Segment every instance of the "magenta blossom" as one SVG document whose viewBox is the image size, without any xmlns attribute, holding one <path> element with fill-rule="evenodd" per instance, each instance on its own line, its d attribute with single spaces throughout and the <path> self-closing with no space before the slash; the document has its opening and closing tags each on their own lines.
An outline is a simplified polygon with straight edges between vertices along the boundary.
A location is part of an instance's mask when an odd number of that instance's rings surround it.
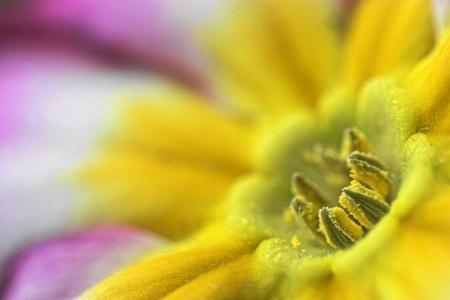
<svg viewBox="0 0 450 300">
<path fill-rule="evenodd" d="M 109 0 L 85 1 L 38 0 L 0 5 L 0 195 L 2 207 L 0 214 L 0 276 L 6 275 L 6 260 L 12 258 L 15 252 L 35 241 L 49 236 L 78 228 L 72 219 L 77 200 L 73 190 L 63 183 L 64 177 L 77 163 L 84 159 L 95 134 L 102 127 L 113 103 L 118 100 L 124 91 L 149 88 L 155 81 L 155 73 L 174 79 L 202 90 L 206 90 L 197 51 L 185 34 L 187 26 L 193 23 L 193 17 L 177 23 L 164 1 L 137 1 L 129 2 Z M 10 281 L 15 287 L 9 289 L 8 294 L 11 299 L 23 298 L 26 292 L 16 290 L 21 279 Z M 43 298 L 50 299 L 43 291 Z M 37 248 L 47 250 L 46 245 Z"/>
</svg>

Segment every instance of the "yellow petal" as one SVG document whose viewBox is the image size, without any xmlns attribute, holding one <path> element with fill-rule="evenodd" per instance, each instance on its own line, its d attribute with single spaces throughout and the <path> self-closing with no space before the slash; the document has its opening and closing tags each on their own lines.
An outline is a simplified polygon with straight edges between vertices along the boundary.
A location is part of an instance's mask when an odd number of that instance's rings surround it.
<svg viewBox="0 0 450 300">
<path fill-rule="evenodd" d="M 306 114 L 298 113 L 282 120 L 277 124 L 272 126 L 262 138 L 258 147 L 257 157 L 258 161 L 258 165 L 262 169 L 270 172 L 281 173 L 287 177 L 289 183 L 292 173 L 304 167 L 305 160 L 303 151 L 311 150 L 314 142 L 314 138 L 317 133 L 315 121 L 311 114 Z"/>
<path fill-rule="evenodd" d="M 333 273 L 347 282 L 359 282 L 358 287 L 348 286 L 350 290 L 354 289 L 365 299 L 433 299 L 448 298 L 443 296 L 444 278 L 448 278 L 448 274 L 444 267 L 434 265 L 435 261 L 447 265 L 450 258 L 447 250 L 436 250 L 440 248 L 447 249 L 450 242 L 450 237 L 448 233 L 449 222 L 446 216 L 449 209 L 448 187 L 444 189 L 442 184 L 434 171 L 435 165 L 434 161 L 435 157 L 434 150 L 425 134 L 420 133 L 413 136 L 402 145 L 403 173 L 403 181 L 398 194 L 392 205 L 390 213 L 385 217 L 359 242 L 347 251 L 336 254 L 336 258 L 333 268 Z M 433 253 L 437 254 L 436 261 Z"/>
<path fill-rule="evenodd" d="M 323 280 L 319 280 L 303 291 L 298 293 L 299 295 L 292 299 L 299 300 L 338 300 L 342 299 L 351 300 L 358 300 L 363 299 L 368 300 L 372 299 L 374 300 L 376 299 L 366 292 L 368 291 L 361 290 L 360 285 L 356 284 L 355 285 L 355 281 L 351 282 L 348 278 L 341 276 L 330 274 L 328 278 L 324 278 Z"/>
<path fill-rule="evenodd" d="M 370 0 L 360 2 L 355 12 L 355 16 L 351 24 L 344 59 L 344 84 L 348 85 L 353 88 L 357 88 L 360 84 L 370 77 L 383 74 L 387 74 L 399 77 L 409 70 L 412 66 L 430 50 L 433 44 L 434 35 L 431 14 L 431 4 L 427 1 L 378 1 Z"/>
<path fill-rule="evenodd" d="M 128 299 L 132 300 L 145 299 L 159 299 L 167 295 L 194 280 L 202 282 L 201 277 L 196 280 L 197 277 L 212 270 L 225 266 L 245 255 L 254 249 L 247 244 L 236 241 L 200 247 L 183 251 L 146 261 L 119 273 L 105 280 L 79 297 L 79 299 Z M 218 276 L 211 276 L 218 280 L 224 280 L 223 276 L 219 272 Z M 235 265 L 231 265 L 229 270 L 238 267 Z M 193 284 L 194 288 L 197 284 Z"/>
<path fill-rule="evenodd" d="M 415 208 L 410 214 L 399 219 L 389 217 L 390 226 L 384 223 L 376 235 L 366 236 L 373 241 L 379 238 L 374 246 L 369 243 L 350 253 L 346 254 L 346 263 L 340 265 L 341 272 L 337 275 L 350 281 L 359 283 L 357 287 L 350 286 L 349 289 L 360 288 L 365 293 L 364 299 L 447 299 L 450 295 L 450 289 L 448 285 L 450 257 L 449 249 L 450 245 L 450 222 L 448 217 L 450 210 L 449 186 L 440 190 L 440 194 L 430 199 L 422 198 L 422 203 Z M 382 235 L 377 234 L 382 231 Z"/>
<path fill-rule="evenodd" d="M 266 299 L 270 293 L 270 289 L 264 285 L 264 276 L 258 272 L 258 263 L 255 258 L 255 254 L 241 256 L 241 258 L 223 267 L 214 270 L 200 276 L 164 298 L 165 300 L 194 299 Z M 272 277 L 271 274 L 265 274 L 269 277 Z"/>
<path fill-rule="evenodd" d="M 229 113 L 217 110 L 205 103 L 209 101 L 178 87 L 168 85 L 147 95 L 137 95 L 135 101 L 128 104 L 123 108 L 122 119 L 117 120 L 118 128 L 117 138 L 122 145 L 128 145 L 142 151 L 153 152 L 149 154 L 162 156 L 169 159 L 173 157 L 203 164 L 208 164 L 212 167 L 218 166 L 238 173 L 251 168 L 253 161 L 253 129 L 251 124 L 246 124 L 244 120 L 240 120 Z"/>
<path fill-rule="evenodd" d="M 242 179 L 234 186 L 230 193 L 228 200 L 227 222 L 231 228 L 237 232 L 245 239 L 256 241 L 260 241 L 265 238 L 277 236 L 282 236 L 290 240 L 299 227 L 294 221 L 288 222 L 282 217 L 285 210 L 288 209 L 292 197 L 289 187 L 289 181 L 284 185 L 277 185 L 268 178 L 257 174 L 253 174 Z M 303 234 L 309 236 L 306 230 Z"/>
<path fill-rule="evenodd" d="M 274 238 L 266 240 L 260 244 L 257 250 L 258 267 L 261 270 L 260 277 L 267 279 L 266 284 L 271 290 L 272 293 L 270 299 L 356 299 L 366 299 L 362 297 L 357 298 L 356 295 L 361 296 L 357 288 L 353 288 L 352 283 L 347 281 L 347 278 L 335 276 L 332 269 L 332 264 L 335 256 L 326 254 L 317 256 L 308 252 L 308 250 L 290 246 L 288 242 L 280 238 Z"/>
<path fill-rule="evenodd" d="M 137 101 L 129 103 L 125 108 L 119 123 L 121 127 L 111 140 L 103 144 L 99 157 L 94 157 L 92 163 L 81 172 L 80 176 L 90 187 L 92 194 L 87 195 L 89 200 L 80 214 L 80 218 L 97 221 L 106 220 L 120 220 L 136 223 L 172 238 L 180 238 L 217 217 L 221 201 L 236 178 L 252 169 L 253 129 L 223 114 L 215 111 L 188 94 L 173 90 L 164 95 L 169 99 L 150 98 L 156 102 Z"/>
<path fill-rule="evenodd" d="M 327 140 L 327 144 L 333 143 L 336 148 L 339 148 L 344 130 L 349 127 L 353 127 L 355 123 L 355 93 L 345 87 L 339 87 L 322 96 L 319 101 L 319 107 L 317 120 L 319 121 L 317 125 L 320 128 Z"/>
<path fill-rule="evenodd" d="M 414 296 L 421 298 L 437 299 L 448 298 L 450 295 L 450 288 L 448 284 L 450 259 L 450 220 L 448 217 L 450 214 L 450 188 L 446 188 L 440 187 L 439 195 L 427 201 L 424 205 L 417 208 L 401 225 L 400 231 L 392 252 L 388 248 L 389 259 L 396 262 L 390 266 L 396 274 L 395 278 L 399 280 L 404 280 L 413 284 L 416 293 Z M 409 272 L 400 266 L 408 265 L 409 270 L 417 270 L 414 272 Z M 404 292 L 409 293 L 409 289 L 403 289 Z"/>
<path fill-rule="evenodd" d="M 365 299 L 369 300 L 386 299 L 448 299 L 450 292 L 448 281 L 450 274 L 448 267 L 450 263 L 450 221 L 448 217 L 450 213 L 449 186 L 439 189 L 440 194 L 432 198 L 422 197 L 422 203 L 408 215 L 400 219 L 390 216 L 382 220 L 382 224 L 378 224 L 376 229 L 368 234 L 365 238 L 348 251 L 337 253 L 327 276 L 325 271 L 323 277 L 318 277 L 309 288 L 299 293 L 298 299 Z"/>
<path fill-rule="evenodd" d="M 87 195 L 88 201 L 80 214 L 83 221 L 125 221 L 139 224 L 168 237 L 178 239 L 200 227 L 204 224 L 218 217 L 220 210 L 220 202 L 226 195 L 235 178 L 233 174 L 222 173 L 205 168 L 176 161 L 166 163 L 154 160 L 154 158 L 132 153 L 119 153 L 113 156 L 104 157 L 89 169 L 82 172 L 83 180 L 91 185 L 92 192 Z"/>
<path fill-rule="evenodd" d="M 231 99 L 252 112 L 261 112 L 274 116 L 280 116 L 302 107 L 314 105 L 319 94 L 331 86 L 336 74 L 338 51 L 338 27 L 329 24 L 337 21 L 333 15 L 336 5 L 330 1 L 289 1 L 277 2 L 265 1 L 261 2 L 245 1 L 232 3 L 224 12 L 223 18 L 217 23 L 204 40 L 210 49 L 219 74 L 219 84 L 223 85 L 229 94 Z"/>
<path fill-rule="evenodd" d="M 357 126 L 365 133 L 366 133 L 370 143 L 374 148 L 374 153 L 389 165 L 389 169 L 395 172 L 399 172 L 399 159 L 400 145 L 408 139 L 412 134 L 416 133 L 417 122 L 416 111 L 409 105 L 413 97 L 408 94 L 407 90 L 400 86 L 391 79 L 380 78 L 372 80 L 365 85 L 358 97 L 356 106 L 357 122 Z"/>
<path fill-rule="evenodd" d="M 417 125 L 417 129 L 425 129 L 437 132 L 450 132 L 450 122 L 448 117 L 450 98 L 450 32 L 447 32 L 440 44 L 426 60 L 415 68 L 408 76 L 405 80 L 405 85 L 411 89 L 415 97 L 410 105 L 414 107 L 417 111 L 419 118 Z"/>
</svg>

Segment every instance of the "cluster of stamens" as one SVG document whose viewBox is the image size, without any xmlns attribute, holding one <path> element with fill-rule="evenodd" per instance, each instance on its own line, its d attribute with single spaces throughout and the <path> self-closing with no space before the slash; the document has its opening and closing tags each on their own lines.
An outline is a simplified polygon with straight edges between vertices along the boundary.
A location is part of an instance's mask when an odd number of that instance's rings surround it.
<svg viewBox="0 0 450 300">
<path fill-rule="evenodd" d="M 310 181 L 300 173 L 294 173 L 292 185 L 295 196 L 291 204 L 291 209 L 299 221 L 303 222 L 320 241 L 336 249 L 347 248 L 363 237 L 389 210 L 394 191 L 394 184 L 384 163 L 374 155 L 364 134 L 355 128 L 345 129 L 340 153 L 332 149 L 317 146 L 309 157 L 322 168 L 327 169 L 329 175 L 327 179 L 330 184 L 343 186 L 342 182 L 351 180 L 349 185 L 343 188 L 337 205 L 331 208 L 315 184 Z"/>
</svg>

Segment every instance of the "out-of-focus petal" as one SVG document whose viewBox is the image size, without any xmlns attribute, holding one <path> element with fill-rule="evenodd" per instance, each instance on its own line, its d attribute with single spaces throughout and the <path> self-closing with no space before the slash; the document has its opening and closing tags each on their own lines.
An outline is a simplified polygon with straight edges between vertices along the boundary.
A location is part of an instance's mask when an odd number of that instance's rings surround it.
<svg viewBox="0 0 450 300">
<path fill-rule="evenodd" d="M 195 73 L 189 48 L 182 36 L 169 20 L 168 12 L 161 1 L 136 1 L 131 4 L 114 1 L 79 1 L 75 2 L 43 0 L 12 3 L 3 7 L 0 13 L 0 178 L 0 196 L 3 200 L 0 215 L 0 271 L 6 258 L 23 246 L 47 235 L 56 233 L 73 226 L 71 216 L 76 206 L 76 197 L 73 191 L 61 185 L 61 176 L 75 165 L 85 156 L 91 142 L 101 128 L 114 101 L 126 91 L 149 87 L 154 77 L 145 72 L 155 69 L 165 71 L 171 70 L 177 74 Z M 185 20 L 183 25 L 188 26 L 193 18 Z"/>
<path fill-rule="evenodd" d="M 42 242 L 31 247 L 19 256 L 12 268 L 10 280 L 3 298 L 9 300 L 30 299 L 41 300 L 48 299 L 71 299 L 105 278 L 126 267 L 140 259 L 144 253 L 162 246 L 165 242 L 157 236 L 134 229 L 115 225 L 109 225 L 65 236 Z"/>
<path fill-rule="evenodd" d="M 46 80 L 49 75 L 53 73 L 55 79 L 64 73 L 68 76 L 72 72 L 85 69 L 91 70 L 100 65 L 78 49 L 72 45 L 54 42 L 44 44 L 33 41 L 24 40 L 22 41 L 10 42 L 4 41 L 0 48 L 0 146 L 13 142 L 16 142 L 23 132 L 25 125 L 31 121 L 30 109 L 35 103 L 41 101 L 36 92 L 51 94 L 54 90 L 59 89 L 55 81 L 51 87 L 49 82 L 48 86 L 40 86 L 41 83 Z M 51 92 L 43 90 L 52 88 Z M 41 87 L 43 91 L 37 91 Z"/>
<path fill-rule="evenodd" d="M 150 87 L 154 78 L 148 71 L 159 70 L 192 78 L 196 76 L 190 51 L 176 28 L 168 20 L 163 3 L 156 1 L 135 1 L 132 5 L 115 1 L 78 1 L 74 2 L 44 0 L 11 3 L 4 6 L 0 12 L 0 192 L 3 208 L 0 212 L 0 276 L 3 271 L 2 264 L 13 252 L 40 238 L 62 231 L 73 226 L 71 217 L 76 206 L 76 194 L 61 183 L 61 176 L 83 159 L 94 138 L 103 127 L 114 101 L 121 97 L 123 92 Z M 188 26 L 193 18 L 185 21 L 183 25 Z"/>
<path fill-rule="evenodd" d="M 198 54 L 192 43 L 188 42 L 188 30 L 184 30 L 171 21 L 172 9 L 162 1 L 145 1 L 141 0 L 130 2 L 103 0 L 93 2 L 88 0 L 75 1 L 47 0 L 21 2 L 0 13 L 0 36 L 6 41 L 18 39 L 38 40 L 44 43 L 57 40 L 67 44 L 73 44 L 101 60 L 111 63 L 131 66 L 135 68 L 157 70 L 199 88 L 203 87 L 204 79 L 200 74 L 202 69 Z"/>
<path fill-rule="evenodd" d="M 447 29 L 450 24 L 450 1 L 446 0 L 434 0 L 436 1 L 432 1 L 433 5 L 435 26 L 436 34 L 438 37 Z"/>
<path fill-rule="evenodd" d="M 415 115 L 416 130 L 431 130 L 434 132 L 450 132 L 450 124 L 448 116 L 449 110 L 450 88 L 450 32 L 448 32 L 441 37 L 439 45 L 434 49 L 432 53 L 412 70 L 404 81 L 404 85 L 409 88 L 413 96 L 407 108 Z"/>
<path fill-rule="evenodd" d="M 255 246 L 244 243 L 240 241 L 223 241 L 220 243 L 199 247 L 181 251 L 143 262 L 110 277 L 83 294 L 79 299 L 159 299 L 170 294 L 180 288 L 191 282 L 201 285 L 208 284 L 202 280 L 198 282 L 197 278 L 202 275 L 213 270 L 220 269 L 234 261 L 251 252 Z M 231 276 L 229 268 L 224 268 L 224 273 Z M 205 296 L 205 292 L 195 295 L 200 297 Z M 215 279 L 224 279 L 221 275 Z M 234 271 L 238 271 L 235 266 Z"/>
<path fill-rule="evenodd" d="M 223 15 L 206 29 L 202 40 L 208 48 L 208 56 L 216 68 L 217 81 L 225 91 L 230 101 L 235 101 L 240 107 L 252 112 L 271 117 L 278 117 L 303 107 L 315 106 L 319 94 L 329 89 L 337 74 L 337 61 L 339 50 L 339 34 L 340 26 L 329 26 L 338 21 L 336 14 L 337 4 L 331 1 L 243 1 L 227 3 L 222 11 Z"/>
<path fill-rule="evenodd" d="M 2 208 L 0 212 L 0 265 L 14 251 L 48 234 L 59 232 L 71 225 L 71 217 L 76 201 L 75 193 L 62 185 L 61 176 L 84 158 L 94 138 L 105 122 L 113 102 L 117 100 L 123 91 L 148 88 L 154 77 L 145 73 L 108 67 L 103 67 L 88 57 L 81 54 L 69 45 L 53 44 L 46 46 L 26 41 L 21 43 L 2 45 L 0 53 L 0 117 L 8 116 L 12 129 L 6 131 L 0 147 L 0 197 L 2 201 Z"/>
<path fill-rule="evenodd" d="M 360 0 L 340 0 L 341 5 L 343 8 L 345 12 L 350 13 Z"/>
<path fill-rule="evenodd" d="M 208 221 L 216 219 L 222 203 L 235 179 L 256 167 L 253 153 L 258 134 L 254 127 L 224 112 L 217 111 L 205 104 L 199 96 L 174 85 L 136 97 L 129 95 L 134 101 L 126 102 L 117 122 L 117 130 L 111 138 L 102 145 L 101 155 L 93 157 L 92 161 L 80 174 L 81 179 L 89 185 L 88 191 L 92 192 L 86 202 L 86 210 L 80 216 L 94 221 L 100 219 L 129 221 L 149 228 L 154 231 L 172 238 L 180 238 L 204 225 Z"/>
<path fill-rule="evenodd" d="M 355 16 L 350 25 L 350 29 L 344 57 L 344 72 L 343 77 L 344 83 L 352 88 L 358 88 L 368 77 L 380 75 L 390 75 L 398 77 L 404 75 L 415 63 L 429 52 L 434 42 L 433 20 L 431 10 L 431 3 L 427 1 L 360 1 L 355 10 Z"/>
</svg>

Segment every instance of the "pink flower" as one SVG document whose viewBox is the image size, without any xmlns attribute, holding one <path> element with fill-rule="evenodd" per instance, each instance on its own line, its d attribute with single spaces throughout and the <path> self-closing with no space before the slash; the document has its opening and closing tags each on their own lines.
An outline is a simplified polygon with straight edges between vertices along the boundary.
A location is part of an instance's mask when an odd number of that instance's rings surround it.
<svg viewBox="0 0 450 300">
<path fill-rule="evenodd" d="M 68 171 L 84 158 L 95 134 L 102 127 L 112 105 L 124 90 L 148 88 L 155 80 L 155 73 L 172 78 L 200 89 L 205 89 L 205 81 L 202 75 L 202 66 L 198 62 L 196 49 L 184 34 L 184 28 L 192 23 L 192 19 L 181 24 L 174 21 L 164 1 L 118 1 L 110 0 L 86 1 L 39 0 L 19 2 L 1 6 L 0 13 L 0 193 L 2 208 L 0 212 L 0 276 L 5 268 L 5 260 L 11 257 L 13 253 L 34 241 L 77 228 L 71 217 L 77 201 L 73 191 L 61 182 Z"/>
<path fill-rule="evenodd" d="M 24 251 L 9 271 L 15 275 L 10 280 L 4 294 L 4 299 L 43 299 L 71 299 L 84 290 L 121 269 L 127 267 L 149 251 L 159 247 L 164 244 L 163 240 L 146 232 L 123 226 L 108 225 L 38 243 Z"/>
</svg>

